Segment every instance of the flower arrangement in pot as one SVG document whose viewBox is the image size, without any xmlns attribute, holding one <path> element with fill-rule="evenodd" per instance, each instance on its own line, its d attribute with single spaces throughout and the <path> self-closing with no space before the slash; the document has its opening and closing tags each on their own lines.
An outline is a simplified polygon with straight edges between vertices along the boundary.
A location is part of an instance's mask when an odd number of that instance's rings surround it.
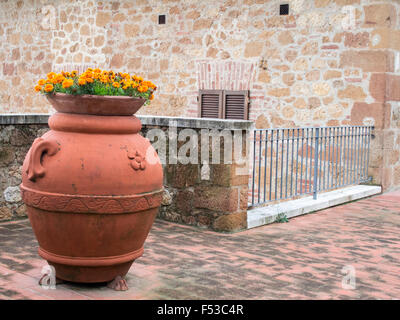
<svg viewBox="0 0 400 320">
<path fill-rule="evenodd" d="M 47 79 L 40 79 L 35 87 L 36 91 L 45 94 L 57 111 L 67 111 L 63 108 L 73 108 L 73 110 L 66 109 L 78 113 L 84 113 L 88 112 L 100 115 L 131 115 L 137 111 L 141 106 L 149 104 L 154 97 L 154 91 L 158 88 L 150 81 L 145 81 L 142 77 L 125 73 L 117 73 L 110 71 L 89 68 L 80 75 L 77 71 L 56 73 L 52 72 L 47 74 Z M 123 106 L 114 104 L 113 109 L 100 107 L 87 110 L 89 100 L 92 108 L 96 105 L 105 101 L 118 101 L 126 106 L 134 103 L 137 107 L 132 110 L 131 107 L 124 108 Z M 75 103 L 79 101 L 79 108 Z M 122 108 L 119 111 L 114 108 Z"/>
<path fill-rule="evenodd" d="M 35 86 L 35 90 L 44 94 L 57 112 L 49 118 L 50 131 L 35 140 L 27 154 L 23 165 L 21 190 L 31 224 L 39 244 L 38 252 L 55 270 L 57 279 L 75 282 L 106 282 L 116 290 L 127 290 L 127 284 L 124 277 L 135 259 L 142 255 L 144 242 L 149 232 L 161 203 L 163 172 L 158 156 L 148 140 L 140 136 L 141 122 L 134 114 L 143 106 L 151 102 L 156 87 L 153 83 L 136 76 L 97 69 L 88 69 L 80 75 L 77 71 L 56 73 L 51 72 Z"/>
</svg>

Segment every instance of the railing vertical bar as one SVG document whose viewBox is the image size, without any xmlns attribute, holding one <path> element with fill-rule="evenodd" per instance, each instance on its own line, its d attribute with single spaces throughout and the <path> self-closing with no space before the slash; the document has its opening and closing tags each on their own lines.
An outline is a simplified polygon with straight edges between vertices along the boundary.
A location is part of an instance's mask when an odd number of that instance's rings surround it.
<svg viewBox="0 0 400 320">
<path fill-rule="evenodd" d="M 336 155 L 336 162 L 335 179 L 335 188 L 337 188 L 338 184 L 338 172 L 339 162 L 340 146 L 341 148 L 340 141 L 340 128 L 338 127 L 336 127 L 336 150 L 337 148 Z"/>
<path fill-rule="evenodd" d="M 315 128 L 312 128 L 311 130 L 312 136 L 311 134 L 310 145 L 310 163 L 309 182 L 309 191 L 307 192 L 311 193 L 313 185 L 312 184 L 313 179 L 312 175 L 313 173 L 312 166 L 315 154 L 315 150 L 313 147 L 313 139 L 315 143 Z M 315 161 L 314 164 L 315 166 Z"/>
<path fill-rule="evenodd" d="M 296 171 L 295 188 L 295 195 L 299 194 L 298 193 L 298 167 L 299 147 L 299 143 L 300 137 L 299 135 L 300 129 L 297 129 L 297 138 L 296 145 L 297 143 L 296 152 Z"/>
<path fill-rule="evenodd" d="M 326 189 L 329 189 L 329 174 L 331 170 L 331 137 L 331 128 L 329 128 L 328 131 L 329 132 L 328 135 L 328 168 L 326 180 Z"/>
<path fill-rule="evenodd" d="M 307 181 L 308 165 L 308 157 L 309 141 L 309 130 L 307 127 L 307 131 L 306 146 L 307 146 L 306 153 L 306 157 L 305 162 L 306 166 L 305 177 L 305 188 L 304 192 L 307 193 L 307 185 L 308 187 Z"/>
<path fill-rule="evenodd" d="M 327 143 L 327 132 L 328 128 L 324 128 L 324 158 L 323 163 L 324 161 L 323 168 L 323 181 L 322 188 L 325 189 L 326 181 L 326 171 L 327 153 L 327 147 L 326 149 Z"/>
<path fill-rule="evenodd" d="M 365 143 L 365 127 L 362 127 L 362 131 L 361 136 L 362 136 L 361 149 L 361 159 L 360 176 L 360 180 L 364 181 L 364 171 L 365 163 L 364 159 Z"/>
<path fill-rule="evenodd" d="M 269 192 L 269 199 L 271 202 L 272 198 L 272 184 L 273 166 L 273 138 L 275 129 L 274 131 L 272 128 L 271 133 L 271 146 L 270 159 L 271 157 L 270 164 L 270 175 Z"/>
<path fill-rule="evenodd" d="M 351 176 L 351 172 L 352 154 L 352 127 L 349 127 L 348 138 L 349 139 L 348 144 L 348 166 L 347 170 L 346 185 L 348 185 L 350 184 Z"/>
<path fill-rule="evenodd" d="M 349 183 L 350 172 L 351 160 L 351 131 L 352 133 L 351 127 L 349 127 L 348 134 L 348 149 L 347 166 L 346 181 L 346 185 L 350 184 Z"/>
<path fill-rule="evenodd" d="M 300 194 L 302 194 L 303 184 L 302 180 L 303 176 L 303 167 L 304 149 L 304 133 L 305 129 L 303 127 L 302 130 L 302 134 L 301 157 L 301 162 L 300 179 Z"/>
<path fill-rule="evenodd" d="M 285 177 L 285 198 L 287 198 L 288 194 L 288 167 L 289 157 L 290 139 L 289 141 L 290 133 L 290 129 L 287 130 L 287 135 L 286 152 L 286 168 Z"/>
<path fill-rule="evenodd" d="M 278 165 L 279 161 L 278 157 L 279 147 L 279 129 L 277 129 L 276 147 L 276 163 L 275 180 L 275 201 L 277 198 L 277 192 L 278 174 Z"/>
<path fill-rule="evenodd" d="M 261 164 L 262 146 L 262 130 L 260 130 L 259 139 L 259 151 L 258 168 L 258 187 L 257 198 L 258 202 L 260 202 L 260 198 L 261 180 Z"/>
<path fill-rule="evenodd" d="M 369 177 L 368 175 L 369 161 L 370 145 L 371 136 L 373 128 L 374 127 L 369 127 L 368 132 L 368 142 L 367 153 L 367 157 L 366 174 L 366 179 L 370 178 Z"/>
<path fill-rule="evenodd" d="M 265 141 L 264 158 L 264 180 L 263 197 L 263 201 L 266 202 L 266 186 L 267 168 L 267 155 L 268 137 L 268 130 L 265 130 Z"/>
<path fill-rule="evenodd" d="M 318 186 L 318 190 L 321 191 L 322 189 L 321 185 L 322 179 L 322 173 L 323 149 L 323 128 L 321 128 L 319 134 L 320 138 L 319 139 L 319 145 L 320 143 L 319 150 L 319 158 L 320 156 L 319 163 L 319 169 Z"/>
<path fill-rule="evenodd" d="M 361 132 L 361 146 L 360 153 L 361 151 L 360 160 L 360 168 L 359 170 L 360 182 L 363 181 L 363 177 L 364 163 L 364 150 L 365 150 L 364 146 L 365 142 L 364 137 L 364 133 L 365 127 L 362 127 Z"/>
<path fill-rule="evenodd" d="M 281 147 L 281 167 L 280 184 L 280 199 L 282 199 L 283 181 L 283 171 L 284 153 L 284 149 L 285 133 L 285 129 L 282 129 Z"/>
<path fill-rule="evenodd" d="M 307 173 L 306 178 L 307 184 L 305 190 L 305 192 L 306 194 L 310 192 L 310 187 L 312 182 L 311 180 L 311 176 L 310 172 L 312 171 L 312 164 L 311 159 L 313 158 L 312 155 L 313 147 L 314 149 L 313 142 L 313 128 L 310 128 L 310 133 L 308 142 L 307 146 L 307 150 L 309 150 L 309 153 L 306 159 L 309 165 L 309 170 Z"/>
<path fill-rule="evenodd" d="M 336 181 L 335 186 L 337 189 L 340 184 L 339 182 L 340 168 L 339 170 L 340 164 L 340 155 L 341 149 L 340 151 L 342 144 L 341 146 L 340 138 L 341 136 L 340 131 L 340 127 L 338 127 L 336 128 L 337 140 L 337 149 L 336 166 Z"/>
<path fill-rule="evenodd" d="M 335 128 L 332 128 L 332 154 L 331 175 L 331 181 L 329 189 L 333 188 L 334 184 L 334 166 L 336 161 L 335 156 L 335 151 L 336 153 L 335 146 Z"/>
<path fill-rule="evenodd" d="M 355 127 L 353 127 L 353 139 L 354 137 L 353 144 L 353 156 L 352 171 L 352 175 L 351 184 L 354 184 L 355 178 L 355 171 L 356 157 L 357 139 L 357 128 Z"/>
<path fill-rule="evenodd" d="M 328 190 L 332 188 L 333 186 L 334 171 L 335 157 L 335 132 L 334 127 L 331 127 L 331 139 L 332 137 L 331 143 L 332 147 L 330 165 L 331 163 L 330 170 L 330 180 Z"/>
<path fill-rule="evenodd" d="M 314 187 L 313 194 L 313 199 L 316 200 L 317 198 L 317 188 L 318 170 L 318 158 L 319 140 L 319 128 L 316 128 L 315 131 L 314 138 L 315 142 L 314 155 L 315 160 L 314 161 L 314 176 L 313 189 Z"/>
<path fill-rule="evenodd" d="M 349 157 L 348 152 L 348 144 L 349 146 L 348 138 L 348 134 L 349 128 L 347 127 L 345 127 L 345 131 L 344 142 L 345 146 L 344 153 L 344 167 L 343 180 L 343 184 L 341 185 L 345 186 L 346 184 L 346 178 L 348 167 L 347 169 L 348 157 Z"/>
<path fill-rule="evenodd" d="M 358 130 L 360 128 L 356 127 L 355 128 L 355 148 L 354 167 L 354 171 L 353 184 L 356 184 L 357 182 L 357 178 L 358 160 L 358 145 L 359 147 L 358 140 L 359 137 Z"/>
<path fill-rule="evenodd" d="M 358 161 L 359 161 L 358 173 L 358 177 L 359 183 L 361 182 L 362 178 L 362 173 L 361 175 L 362 167 L 362 161 L 363 139 L 363 127 L 360 127 L 359 130 L 360 131 L 359 136 L 360 134 L 359 141 L 359 157 Z"/>
<path fill-rule="evenodd" d="M 293 175 L 294 157 L 294 135 L 295 129 L 292 129 L 292 144 L 291 161 L 291 174 L 290 191 L 290 195 L 293 196 Z"/>
<path fill-rule="evenodd" d="M 343 140 L 344 140 L 343 144 L 343 174 L 342 181 L 341 185 L 343 186 L 345 185 L 345 181 L 346 165 L 346 149 L 347 131 L 347 127 L 344 127 Z"/>
<path fill-rule="evenodd" d="M 356 153 L 356 127 L 353 127 L 353 135 L 352 152 L 352 168 L 351 166 L 352 174 L 350 184 L 353 184 L 354 182 L 355 171 Z"/>
<path fill-rule="evenodd" d="M 256 150 L 256 135 L 257 131 L 254 131 L 254 135 L 253 140 L 254 138 L 253 145 L 253 166 L 252 171 L 253 169 L 252 178 L 252 206 L 254 205 L 254 201 L 255 183 L 255 168 L 256 156 L 255 158 Z"/>
<path fill-rule="evenodd" d="M 334 160 L 335 154 L 335 136 L 334 127 L 332 127 L 330 128 L 331 132 L 331 151 L 330 170 L 330 174 L 328 190 L 332 188 L 333 186 L 334 168 L 335 158 Z"/>
<path fill-rule="evenodd" d="M 343 139 L 343 127 L 340 127 L 340 141 L 339 158 L 339 171 L 338 182 L 338 186 L 341 186 L 342 167 L 342 157 Z"/>
<path fill-rule="evenodd" d="M 365 163 L 364 167 L 363 176 L 365 180 L 368 178 L 368 174 L 367 159 L 367 152 L 369 148 L 368 143 L 369 131 L 369 127 L 366 127 L 365 130 L 365 142 L 364 163 Z"/>
<path fill-rule="evenodd" d="M 355 143 L 354 162 L 353 173 L 354 171 L 353 177 L 352 184 L 355 184 L 357 181 L 357 168 L 358 162 L 357 164 L 358 158 L 358 127 L 355 127 Z"/>
<path fill-rule="evenodd" d="M 360 180 L 364 181 L 364 177 L 363 175 L 365 163 L 364 161 L 365 141 L 365 127 L 362 127 L 362 134 L 361 151 L 361 158 L 360 163 L 361 161 L 360 176 Z"/>
<path fill-rule="evenodd" d="M 358 130 L 358 140 L 357 157 L 357 171 L 356 178 L 357 176 L 356 182 L 359 183 L 361 179 L 360 174 L 359 176 L 360 167 L 361 163 L 360 162 L 361 148 L 360 150 L 361 144 L 361 127 L 359 127 Z"/>
</svg>

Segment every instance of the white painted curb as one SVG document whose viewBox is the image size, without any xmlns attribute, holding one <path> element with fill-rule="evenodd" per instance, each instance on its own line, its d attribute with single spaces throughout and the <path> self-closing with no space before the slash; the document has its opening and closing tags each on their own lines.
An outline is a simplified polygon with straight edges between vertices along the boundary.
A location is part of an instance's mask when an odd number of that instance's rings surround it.
<svg viewBox="0 0 400 320">
<path fill-rule="evenodd" d="M 288 201 L 268 206 L 255 208 L 248 210 L 247 215 L 247 221 L 248 229 L 268 224 L 275 222 L 278 215 L 284 213 L 288 219 L 294 217 L 304 214 L 324 209 L 341 204 L 381 193 L 381 186 L 358 185 L 356 186 L 351 186 L 340 189 L 319 194 L 315 201 L 311 195 L 305 198 Z"/>
</svg>

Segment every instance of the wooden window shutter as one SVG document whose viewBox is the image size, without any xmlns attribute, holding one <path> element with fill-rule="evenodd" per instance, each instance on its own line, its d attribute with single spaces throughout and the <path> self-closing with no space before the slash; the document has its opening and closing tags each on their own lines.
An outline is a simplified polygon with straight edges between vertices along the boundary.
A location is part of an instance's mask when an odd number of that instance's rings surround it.
<svg viewBox="0 0 400 320">
<path fill-rule="evenodd" d="M 225 90 L 223 93 L 223 114 L 222 118 L 227 119 L 248 120 L 248 112 L 249 94 L 249 90 L 237 91 L 231 91 Z"/>
<path fill-rule="evenodd" d="M 199 90 L 199 118 L 223 118 L 223 90 Z"/>
</svg>

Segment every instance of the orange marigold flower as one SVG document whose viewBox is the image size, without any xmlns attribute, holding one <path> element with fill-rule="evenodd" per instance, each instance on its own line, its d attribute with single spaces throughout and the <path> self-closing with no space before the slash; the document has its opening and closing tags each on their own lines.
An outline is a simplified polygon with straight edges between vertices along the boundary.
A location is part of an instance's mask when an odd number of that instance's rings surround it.
<svg viewBox="0 0 400 320">
<path fill-rule="evenodd" d="M 53 81 L 52 82 L 56 84 L 59 83 L 64 82 L 62 81 L 66 78 L 61 74 L 58 74 L 52 78 Z"/>
<path fill-rule="evenodd" d="M 78 83 L 80 85 L 85 85 L 86 83 L 86 79 L 84 78 L 79 78 Z"/>
<path fill-rule="evenodd" d="M 138 87 L 138 91 L 144 93 L 142 92 L 147 92 L 148 91 L 148 87 L 144 85 L 142 85 Z"/>
<path fill-rule="evenodd" d="M 65 79 L 62 83 L 62 87 L 64 88 L 68 88 L 72 86 L 74 82 L 72 79 Z"/>
<path fill-rule="evenodd" d="M 46 84 L 44 88 L 44 89 L 46 92 L 50 92 L 53 91 L 53 87 L 54 88 L 52 84 Z"/>
<path fill-rule="evenodd" d="M 93 83 L 94 82 L 93 78 L 86 78 L 86 82 L 89 83 Z"/>
<path fill-rule="evenodd" d="M 38 85 L 43 86 L 46 82 L 46 80 L 45 79 L 41 79 L 38 81 Z"/>
<path fill-rule="evenodd" d="M 42 90 L 42 86 L 40 85 L 36 85 L 34 88 L 36 92 L 38 92 Z"/>
<path fill-rule="evenodd" d="M 150 81 L 143 81 L 141 84 L 149 87 L 152 88 L 154 87 L 154 84 Z"/>
<path fill-rule="evenodd" d="M 118 88 L 120 87 L 120 83 L 116 82 L 113 82 L 112 86 L 113 84 L 113 87 Z"/>
<path fill-rule="evenodd" d="M 151 100 L 155 99 L 154 98 L 154 95 L 152 93 L 149 98 Z"/>
<path fill-rule="evenodd" d="M 56 73 L 52 72 L 51 72 L 47 74 L 48 79 L 52 79 L 55 75 L 56 77 Z"/>
<path fill-rule="evenodd" d="M 133 83 L 131 84 L 133 88 L 135 88 L 139 86 L 139 84 L 138 83 L 134 81 L 135 82 L 131 82 Z"/>
</svg>

